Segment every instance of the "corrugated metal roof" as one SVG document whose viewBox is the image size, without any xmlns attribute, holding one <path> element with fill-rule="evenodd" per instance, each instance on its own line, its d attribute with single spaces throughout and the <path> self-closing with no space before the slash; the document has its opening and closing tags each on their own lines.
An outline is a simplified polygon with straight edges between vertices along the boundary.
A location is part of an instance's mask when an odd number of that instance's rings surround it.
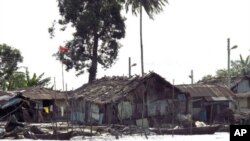
<svg viewBox="0 0 250 141">
<path fill-rule="evenodd" d="M 219 78 L 214 78 L 206 80 L 201 80 L 196 83 L 201 84 L 205 85 L 203 84 L 212 85 L 218 85 L 227 86 L 228 84 L 228 77 L 217 77 Z M 235 77 L 231 77 L 231 82 L 230 80 L 231 84 L 231 88 L 235 87 L 235 85 L 236 85 L 243 80 L 248 79 L 249 81 L 250 77 L 248 76 L 239 76 Z"/>
<path fill-rule="evenodd" d="M 0 97 L 0 101 L 7 101 L 11 98 L 13 97 L 10 95 L 1 95 Z"/>
<path fill-rule="evenodd" d="M 225 86 L 217 85 L 207 85 L 196 84 L 192 85 L 177 85 L 176 87 L 180 89 L 182 92 L 189 93 L 191 97 L 196 98 L 200 97 L 204 97 L 210 99 L 214 101 L 223 100 L 232 100 L 234 96 L 234 93 L 226 87 Z"/>
<path fill-rule="evenodd" d="M 250 91 L 243 93 L 239 93 L 235 94 L 236 98 L 249 98 L 250 96 Z"/>
<path fill-rule="evenodd" d="M 7 101 L 11 98 L 15 96 L 16 94 L 10 92 L 4 91 L 0 91 L 0 101 Z"/>
<path fill-rule="evenodd" d="M 224 101 L 233 100 L 229 97 L 205 97 L 203 98 L 207 101 L 216 101 L 214 102 L 219 101 Z"/>
</svg>

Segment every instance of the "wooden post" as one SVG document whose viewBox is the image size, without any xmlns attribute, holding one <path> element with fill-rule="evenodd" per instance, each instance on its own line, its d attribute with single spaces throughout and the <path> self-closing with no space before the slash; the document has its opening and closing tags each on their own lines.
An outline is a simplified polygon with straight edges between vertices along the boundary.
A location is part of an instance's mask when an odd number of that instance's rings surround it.
<svg viewBox="0 0 250 141">
<path fill-rule="evenodd" d="M 142 101 L 142 115 L 141 120 L 142 124 L 141 122 L 142 126 L 142 130 L 143 129 L 144 123 L 143 118 L 144 120 L 144 94 L 143 92 Z M 144 133 L 141 133 L 141 137 L 143 134 Z"/>
<path fill-rule="evenodd" d="M 92 103 L 90 101 L 90 118 L 91 130 L 91 138 L 92 136 Z"/>
<path fill-rule="evenodd" d="M 123 101 L 121 104 L 121 124 L 123 124 Z"/>
<path fill-rule="evenodd" d="M 53 108 L 53 113 L 55 114 L 53 114 L 55 118 L 56 128 L 56 130 L 58 130 L 57 123 L 57 115 L 58 113 L 57 112 L 58 108 L 57 110 L 56 105 L 57 93 L 55 91 L 54 95 L 55 93 L 55 98 Z"/>
<path fill-rule="evenodd" d="M 213 115 L 212 117 L 213 113 L 212 114 L 213 110 L 213 103 L 211 104 L 210 115 L 210 124 L 212 123 L 212 119 Z"/>
<path fill-rule="evenodd" d="M 172 120 L 172 126 L 174 126 L 174 92 L 175 94 L 174 87 L 174 78 L 173 81 L 173 83 L 172 87 L 173 85 L 172 89 L 172 93 L 173 91 L 172 96 L 172 118 L 171 116 Z M 174 130 L 172 130 L 172 137 L 174 134 Z"/>
<path fill-rule="evenodd" d="M 37 122 L 41 122 L 40 119 L 39 108 L 40 110 L 40 105 L 36 100 L 36 104 L 37 108 L 36 110 L 37 116 Z M 37 105 L 37 103 L 38 103 L 38 104 Z M 41 116 L 41 118 L 42 118 L 42 117 Z"/>
<path fill-rule="evenodd" d="M 74 118 L 75 114 L 75 110 L 76 111 L 74 107 L 76 106 L 73 102 L 73 100 L 70 100 L 70 108 L 72 113 L 73 111 L 72 115 Z M 71 130 L 74 131 L 74 125 L 72 123 L 71 128 L 72 126 Z M 77 100 L 76 98 L 75 101 Z M 71 115 L 70 114 L 70 116 L 71 116 Z"/>
<path fill-rule="evenodd" d="M 192 117 L 193 111 L 193 107 L 192 98 L 191 101 L 191 109 L 190 110 L 191 114 L 191 118 L 190 116 L 191 120 L 191 121 L 190 125 L 191 123 L 190 128 L 191 126 L 190 130 L 190 134 L 192 134 L 192 130 L 193 126 L 192 124 L 193 122 Z"/>
<path fill-rule="evenodd" d="M 145 102 L 144 95 L 143 93 L 142 106 L 142 128 L 144 125 L 144 120 L 143 122 L 144 116 L 144 112 L 145 108 L 144 110 L 145 107 L 144 106 Z"/>
</svg>

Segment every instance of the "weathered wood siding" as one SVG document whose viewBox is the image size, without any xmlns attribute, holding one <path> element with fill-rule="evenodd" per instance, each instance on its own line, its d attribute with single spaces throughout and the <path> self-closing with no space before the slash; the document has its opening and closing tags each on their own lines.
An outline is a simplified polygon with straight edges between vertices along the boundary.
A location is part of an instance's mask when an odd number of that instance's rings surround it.
<svg viewBox="0 0 250 141">
<path fill-rule="evenodd" d="M 86 104 L 84 99 L 80 98 L 78 99 L 72 99 L 70 103 L 70 108 L 71 106 L 70 112 L 71 110 L 70 120 L 73 121 L 81 122 L 85 122 L 85 104 Z"/>
<path fill-rule="evenodd" d="M 248 108 L 248 99 L 246 98 L 238 98 L 239 109 L 240 108 Z"/>
<path fill-rule="evenodd" d="M 250 91 L 250 87 L 249 80 L 243 80 L 243 81 L 239 83 L 236 89 L 237 89 L 236 92 L 238 93 L 242 93 Z"/>
</svg>

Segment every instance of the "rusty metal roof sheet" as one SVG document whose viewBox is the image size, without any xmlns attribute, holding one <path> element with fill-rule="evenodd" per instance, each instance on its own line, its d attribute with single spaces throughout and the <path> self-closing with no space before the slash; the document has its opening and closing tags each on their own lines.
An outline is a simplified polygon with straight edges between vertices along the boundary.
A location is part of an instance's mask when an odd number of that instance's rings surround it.
<svg viewBox="0 0 250 141">
<path fill-rule="evenodd" d="M 241 93 L 239 93 L 235 94 L 236 98 L 249 98 L 250 96 L 250 91 L 247 92 Z"/>
<path fill-rule="evenodd" d="M 176 87 L 180 89 L 183 92 L 189 93 L 191 97 L 196 98 L 200 97 L 204 97 L 209 99 L 213 101 L 224 100 L 232 100 L 234 96 L 234 94 L 231 90 L 224 86 L 218 85 L 207 85 L 196 84 L 192 85 L 177 85 Z"/>
<path fill-rule="evenodd" d="M 205 85 L 203 84 L 214 85 L 218 85 L 227 86 L 228 84 L 228 77 L 217 77 L 219 78 L 214 78 L 207 80 L 201 80 L 196 83 L 201 84 Z M 231 82 L 230 80 L 231 84 L 231 88 L 235 87 L 235 85 L 236 85 L 243 80 L 250 80 L 250 76 L 239 76 L 235 77 L 231 77 Z"/>
</svg>

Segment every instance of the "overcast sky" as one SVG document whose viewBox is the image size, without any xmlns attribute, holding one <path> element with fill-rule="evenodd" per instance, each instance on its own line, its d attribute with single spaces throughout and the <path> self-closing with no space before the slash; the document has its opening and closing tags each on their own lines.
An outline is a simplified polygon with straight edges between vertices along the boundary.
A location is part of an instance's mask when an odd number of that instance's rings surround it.
<svg viewBox="0 0 250 141">
<path fill-rule="evenodd" d="M 216 70 L 227 67 L 227 38 L 231 38 L 231 46 L 238 45 L 238 48 L 231 51 L 231 60 L 239 59 L 240 53 L 245 57 L 249 55 L 250 43 L 250 0 L 169 0 L 169 5 L 165 6 L 164 11 L 160 14 L 155 16 L 154 20 L 149 19 L 143 12 L 143 32 L 145 72 L 153 71 L 159 74 L 172 83 L 174 78 L 176 84 L 189 84 L 191 81 L 189 77 L 191 68 L 194 70 L 194 82 L 200 80 L 204 75 L 209 74 L 214 75 Z M 56 89 L 62 89 L 62 75 L 61 64 L 52 56 L 58 49 L 59 45 L 64 45 L 66 40 L 72 39 L 72 30 L 69 29 L 65 32 L 56 32 L 55 38 L 51 40 L 47 30 L 52 24 L 53 20 L 60 18 L 56 0 L 0 0 L 0 44 L 5 43 L 20 50 L 24 58 L 23 63 L 19 65 L 28 67 L 31 73 L 36 73 L 40 74 L 44 72 L 46 77 L 56 78 Z M 138 65 L 132 68 L 132 74 L 140 74 L 141 70 L 140 63 L 139 22 L 139 18 L 129 13 L 125 15 L 127 17 L 126 26 L 126 37 L 121 41 L 122 47 L 119 52 L 118 59 L 111 69 L 103 70 L 99 66 L 97 78 L 101 78 L 105 75 L 109 76 L 116 75 L 128 75 L 128 57 L 132 57 L 132 62 Z M 76 78 L 74 70 L 68 72 L 64 71 L 65 79 L 65 83 L 67 83 L 68 90 L 77 88 L 87 82 L 88 78 L 88 73 Z M 21 67 L 19 71 L 24 71 Z"/>
</svg>

